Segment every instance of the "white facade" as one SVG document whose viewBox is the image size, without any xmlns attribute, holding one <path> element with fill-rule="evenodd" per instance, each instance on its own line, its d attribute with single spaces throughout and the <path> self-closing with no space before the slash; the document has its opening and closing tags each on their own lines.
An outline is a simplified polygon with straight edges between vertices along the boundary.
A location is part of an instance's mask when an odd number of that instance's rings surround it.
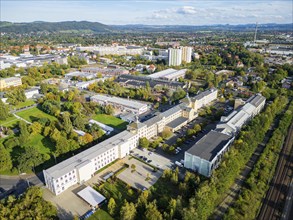
<svg viewBox="0 0 293 220">
<path fill-rule="evenodd" d="M 8 88 L 14 86 L 14 87 L 22 85 L 22 83 L 21 78 L 15 77 L 8 77 L 10 78 L 6 78 L 0 79 L 0 89 L 3 89 Z"/>
<path fill-rule="evenodd" d="M 254 96 L 247 100 L 246 104 L 239 109 L 234 111 L 231 113 L 226 117 L 221 117 L 221 122 L 217 125 L 217 129 L 221 129 L 221 132 L 226 134 L 233 135 L 237 134 L 240 130 L 242 126 L 246 124 L 249 120 L 259 113 L 264 107 L 265 103 L 265 98 L 258 94 Z"/>
<path fill-rule="evenodd" d="M 169 48 L 168 51 L 168 55 L 169 61 L 168 65 L 171 66 L 177 66 L 181 65 L 182 61 L 182 50 L 180 49 Z"/>
<path fill-rule="evenodd" d="M 137 46 L 94 46 L 90 47 L 77 47 L 76 50 L 81 52 L 84 51 L 90 51 L 95 53 L 101 56 L 110 55 L 140 55 L 143 53 L 144 49 L 143 47 Z"/>
<path fill-rule="evenodd" d="M 193 170 L 205 176 L 210 177 L 214 169 L 216 169 L 220 162 L 224 153 L 229 150 L 229 146 L 234 140 L 236 134 L 240 131 L 241 127 L 262 110 L 265 104 L 265 98 L 259 94 L 258 94 L 248 99 L 245 105 L 236 111 L 233 111 L 229 116 L 221 118 L 221 122 L 217 125 L 215 131 L 211 131 L 203 137 L 191 148 L 185 152 L 184 161 L 184 166 L 189 169 Z"/>
<path fill-rule="evenodd" d="M 196 111 L 201 108 L 207 105 L 213 101 L 217 99 L 218 90 L 216 89 L 212 89 L 199 93 L 198 95 L 191 99 L 193 103 L 193 107 Z"/>
<path fill-rule="evenodd" d="M 39 93 L 39 89 L 37 88 L 33 88 L 31 89 L 25 90 L 25 95 L 27 99 L 29 99 L 33 97 L 34 95 L 38 95 Z"/>
<path fill-rule="evenodd" d="M 192 52 L 192 47 L 180 47 L 180 48 L 182 51 L 182 61 L 187 62 L 185 63 L 189 63 L 191 62 Z"/>
<path fill-rule="evenodd" d="M 137 121 L 129 125 L 126 130 L 82 152 L 48 169 L 43 171 L 46 185 L 56 196 L 63 192 L 71 186 L 78 183 L 81 184 L 91 178 L 95 172 L 117 159 L 122 158 L 128 155 L 130 151 L 138 146 L 139 140 L 140 138 L 145 137 L 149 139 L 157 135 L 162 132 L 167 124 L 180 117 L 186 117 L 187 121 L 193 120 L 198 115 L 191 106 L 192 102 L 182 103 L 142 123 Z"/>
</svg>

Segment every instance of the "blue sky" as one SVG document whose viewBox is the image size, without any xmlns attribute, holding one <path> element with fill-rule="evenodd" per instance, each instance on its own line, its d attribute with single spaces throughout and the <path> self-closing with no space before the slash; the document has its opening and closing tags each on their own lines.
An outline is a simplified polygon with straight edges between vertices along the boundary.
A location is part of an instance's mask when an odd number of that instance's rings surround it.
<svg viewBox="0 0 293 220">
<path fill-rule="evenodd" d="M 100 22 L 106 24 L 156 24 L 160 25 L 164 24 L 171 25 L 194 25 L 217 24 L 229 24 L 264 23 L 292 23 L 293 19 L 292 10 L 292 0 L 284 0 L 278 1 L 266 0 L 240 0 L 236 1 L 232 0 L 225 1 L 217 0 L 210 1 L 198 0 L 112 0 L 73 1 L 71 0 L 63 1 L 26 0 L 0 0 L 1 7 L 0 11 L 1 21 L 25 22 L 38 21 L 70 21 L 74 20 L 79 21 L 83 20 Z"/>
</svg>

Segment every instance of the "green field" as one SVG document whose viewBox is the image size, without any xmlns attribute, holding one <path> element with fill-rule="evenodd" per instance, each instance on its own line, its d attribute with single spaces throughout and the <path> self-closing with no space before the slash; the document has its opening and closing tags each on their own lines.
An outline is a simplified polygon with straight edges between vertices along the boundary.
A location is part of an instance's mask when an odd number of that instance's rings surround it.
<svg viewBox="0 0 293 220">
<path fill-rule="evenodd" d="M 104 124 L 114 128 L 117 129 L 121 130 L 125 130 L 128 123 L 120 119 L 110 115 L 102 114 L 97 114 L 97 115 L 93 117 L 93 119 Z"/>
<path fill-rule="evenodd" d="M 30 138 L 24 146 L 32 146 L 39 150 L 40 153 L 49 153 L 55 151 L 55 147 L 53 143 L 51 141 L 49 137 L 45 137 L 40 134 L 37 134 L 33 136 L 30 136 Z"/>
<path fill-rule="evenodd" d="M 30 99 L 28 99 L 24 102 L 22 102 L 17 105 L 13 106 L 11 106 L 13 110 L 14 109 L 20 109 L 25 107 L 30 106 L 36 103 L 32 100 Z"/>
<path fill-rule="evenodd" d="M 47 118 L 52 121 L 57 119 L 55 117 L 48 114 L 47 114 L 36 107 L 32 107 L 34 108 L 29 109 L 16 113 L 19 116 L 30 122 L 33 122 L 39 120 L 41 118 Z"/>
<path fill-rule="evenodd" d="M 113 220 L 113 219 L 107 212 L 102 209 L 98 209 L 93 215 L 88 218 L 88 220 Z"/>
<path fill-rule="evenodd" d="M 18 124 L 19 120 L 20 119 L 18 119 L 14 116 L 12 116 L 10 117 L 5 120 L 4 121 L 0 120 L 0 125 L 3 126 L 7 127 L 11 127 L 11 128 L 16 126 Z"/>
</svg>

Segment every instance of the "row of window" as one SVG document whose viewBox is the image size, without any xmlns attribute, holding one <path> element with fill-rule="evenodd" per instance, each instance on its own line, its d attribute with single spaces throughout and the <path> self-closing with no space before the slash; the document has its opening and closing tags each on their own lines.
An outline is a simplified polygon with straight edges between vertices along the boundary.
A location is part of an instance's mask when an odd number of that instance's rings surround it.
<svg viewBox="0 0 293 220">
<path fill-rule="evenodd" d="M 64 179 L 63 176 L 59 178 L 57 180 L 56 178 L 56 183 L 60 182 L 59 181 L 60 178 L 60 181 L 62 181 L 62 180 L 67 178 L 69 175 L 69 178 L 72 174 L 73 176 L 74 179 L 75 177 L 75 175 L 73 175 L 75 172 L 75 170 L 74 170 L 72 171 L 71 171 L 67 174 L 64 175 Z"/>
</svg>

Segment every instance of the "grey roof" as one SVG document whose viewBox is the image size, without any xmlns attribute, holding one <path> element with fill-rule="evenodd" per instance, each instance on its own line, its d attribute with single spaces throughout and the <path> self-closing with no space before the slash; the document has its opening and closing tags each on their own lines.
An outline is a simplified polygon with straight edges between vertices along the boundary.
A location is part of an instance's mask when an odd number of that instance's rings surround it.
<svg viewBox="0 0 293 220">
<path fill-rule="evenodd" d="M 180 117 L 178 118 L 177 118 L 174 120 L 168 123 L 166 126 L 173 128 L 176 128 L 177 127 L 188 120 L 188 119 L 184 117 Z"/>
<path fill-rule="evenodd" d="M 265 102 L 265 97 L 261 96 L 263 95 L 258 94 L 248 99 L 247 102 L 248 102 L 256 107 L 258 107 L 264 100 Z"/>
<path fill-rule="evenodd" d="M 187 152 L 191 154 L 199 157 L 208 161 L 212 161 L 215 156 L 216 156 L 218 152 L 220 152 L 225 145 L 229 142 L 232 137 L 228 135 L 214 131 L 212 130 L 191 147 Z"/>
<path fill-rule="evenodd" d="M 148 127 L 151 126 L 156 123 L 160 121 L 161 121 L 162 117 L 160 114 L 147 120 L 142 123 L 146 124 Z"/>
<path fill-rule="evenodd" d="M 130 138 L 134 135 L 128 131 L 124 131 L 120 133 L 84 151 L 59 163 L 52 167 L 46 170 L 47 173 L 54 178 L 58 178 L 64 175 L 78 167 L 83 163 L 87 163 L 91 160 L 99 155 L 120 144 L 127 141 Z"/>
<path fill-rule="evenodd" d="M 147 106 L 148 105 L 134 100 L 130 100 L 122 98 L 120 98 L 113 96 L 114 97 L 99 94 L 97 95 L 93 96 L 92 95 L 91 100 L 95 100 L 95 99 L 99 101 L 110 102 L 124 106 L 127 106 L 134 109 L 138 109 L 143 108 Z"/>
<path fill-rule="evenodd" d="M 161 114 L 163 117 L 167 117 L 181 110 L 180 105 L 177 105 L 168 110 L 161 113 Z"/>
<path fill-rule="evenodd" d="M 210 89 L 205 91 L 204 91 L 193 97 L 192 96 L 192 100 L 199 100 L 212 93 L 217 89 Z"/>
</svg>

